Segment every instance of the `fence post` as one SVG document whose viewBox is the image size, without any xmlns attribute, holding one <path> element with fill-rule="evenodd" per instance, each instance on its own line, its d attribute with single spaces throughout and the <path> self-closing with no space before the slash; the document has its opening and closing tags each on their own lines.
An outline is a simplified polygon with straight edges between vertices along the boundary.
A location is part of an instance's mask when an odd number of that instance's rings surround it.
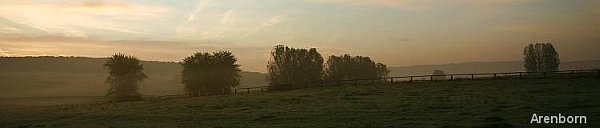
<svg viewBox="0 0 600 128">
<path fill-rule="evenodd" d="M 453 80 L 453 74 L 450 75 L 450 80 Z"/>
<path fill-rule="evenodd" d="M 574 77 L 574 71 L 570 71 L 570 76 L 573 77 Z"/>
<path fill-rule="evenodd" d="M 474 74 L 471 74 L 471 80 L 474 80 Z"/>
<path fill-rule="evenodd" d="M 543 78 L 547 78 L 547 73 L 545 72 L 543 72 Z"/>
<path fill-rule="evenodd" d="M 522 79 L 522 72 L 519 72 L 519 78 Z"/>
<path fill-rule="evenodd" d="M 494 79 L 498 78 L 497 77 L 497 73 L 492 74 L 494 75 Z"/>
<path fill-rule="evenodd" d="M 237 94 L 237 89 L 234 89 L 234 94 Z"/>
<path fill-rule="evenodd" d="M 433 77 L 435 76 L 431 75 L 430 77 L 430 81 L 434 81 Z"/>
<path fill-rule="evenodd" d="M 250 93 L 250 88 L 245 88 L 247 89 L 247 93 Z"/>
<path fill-rule="evenodd" d="M 394 84 L 394 80 L 393 77 L 390 77 L 390 80 L 391 84 Z M 600 71 L 600 70 L 599 69 L 599 71 Z M 599 74 L 599 76 L 600 76 L 600 75 Z"/>
<path fill-rule="evenodd" d="M 413 76 L 410 76 L 410 82 L 413 82 Z"/>
<path fill-rule="evenodd" d="M 371 81 L 372 85 L 375 86 L 375 78 L 372 78 Z"/>
</svg>

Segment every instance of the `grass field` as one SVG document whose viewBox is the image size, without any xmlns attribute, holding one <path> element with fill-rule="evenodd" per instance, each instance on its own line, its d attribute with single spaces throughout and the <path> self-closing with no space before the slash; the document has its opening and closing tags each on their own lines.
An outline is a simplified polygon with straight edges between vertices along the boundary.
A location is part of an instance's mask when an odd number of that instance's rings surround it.
<svg viewBox="0 0 600 128">
<path fill-rule="evenodd" d="M 391 85 L 379 85 L 375 86 L 365 85 L 319 87 L 285 92 L 244 94 L 228 96 L 217 96 L 151 101 L 146 101 L 88 106 L 26 106 L 0 109 L 0 127 L 503 127 L 570 127 L 574 126 L 593 127 L 600 127 L 600 78 L 557 78 L 553 79 L 458 81 L 431 82 Z M 589 123 L 582 125 L 565 124 L 543 125 L 531 125 L 529 122 L 533 113 L 540 115 L 586 115 Z"/>
</svg>

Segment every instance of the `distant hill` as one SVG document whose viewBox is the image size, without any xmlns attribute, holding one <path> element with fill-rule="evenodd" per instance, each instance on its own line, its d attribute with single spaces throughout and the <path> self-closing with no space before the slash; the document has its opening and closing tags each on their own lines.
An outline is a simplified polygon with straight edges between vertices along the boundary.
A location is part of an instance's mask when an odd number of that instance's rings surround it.
<svg viewBox="0 0 600 128">
<path fill-rule="evenodd" d="M 479 62 L 457 63 L 452 64 L 432 65 L 423 65 L 400 67 L 390 67 L 390 76 L 396 76 L 419 75 L 427 75 L 431 74 L 435 70 L 442 70 L 446 73 L 480 73 L 499 72 L 503 72 L 524 71 L 523 62 L 519 61 L 505 61 L 501 62 Z M 560 70 L 588 69 L 600 69 L 600 60 L 590 60 L 586 61 L 578 61 L 562 62 L 559 67 Z"/>
<path fill-rule="evenodd" d="M 107 71 L 103 66 L 106 58 L 61 57 L 5 57 L 0 59 L 0 97 L 33 97 L 56 96 L 101 96 L 105 94 L 107 86 L 104 82 L 107 76 Z M 165 62 L 143 61 L 144 71 L 149 78 L 144 81 L 140 89 L 143 94 L 148 95 L 155 95 L 178 94 L 183 92 L 183 86 L 180 81 L 180 76 L 181 66 L 174 62 Z M 267 84 L 265 74 L 256 72 L 244 72 L 241 73 L 241 85 L 237 87 L 245 87 L 258 86 Z"/>
</svg>

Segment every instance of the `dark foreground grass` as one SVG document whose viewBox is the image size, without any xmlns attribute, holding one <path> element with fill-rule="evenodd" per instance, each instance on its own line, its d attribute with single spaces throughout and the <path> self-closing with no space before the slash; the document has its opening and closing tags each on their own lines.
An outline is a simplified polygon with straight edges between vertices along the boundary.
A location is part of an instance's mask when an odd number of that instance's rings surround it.
<svg viewBox="0 0 600 128">
<path fill-rule="evenodd" d="M 0 110 L 0 127 L 306 127 L 310 128 L 315 127 L 497 127 L 501 128 L 512 127 L 600 127 L 600 78 L 566 78 L 557 79 L 501 80 L 434 82 L 391 85 L 381 85 L 373 86 L 367 85 L 323 87 L 273 93 L 251 94 L 228 96 L 216 96 L 154 101 L 133 102 L 92 106 L 82 106 L 68 107 L 62 106 L 15 108 Z M 563 124 L 546 125 L 528 124 L 533 113 L 540 115 L 586 115 L 588 123 L 583 125 Z"/>
</svg>

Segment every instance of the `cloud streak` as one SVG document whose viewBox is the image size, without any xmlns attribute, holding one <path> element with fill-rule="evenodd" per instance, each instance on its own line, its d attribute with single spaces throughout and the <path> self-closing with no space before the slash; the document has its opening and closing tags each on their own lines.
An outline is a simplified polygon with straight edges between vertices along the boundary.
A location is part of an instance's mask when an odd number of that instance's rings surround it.
<svg viewBox="0 0 600 128">
<path fill-rule="evenodd" d="M 267 19 L 261 23 L 254 27 L 254 29 L 249 32 L 248 32 L 242 37 L 246 37 L 259 31 L 264 28 L 273 26 L 281 22 L 285 19 L 286 15 L 282 14 L 283 15 L 277 15 L 272 17 L 268 19 Z"/>
<path fill-rule="evenodd" d="M 229 4 L 225 4 L 208 0 L 204 0 L 199 2 L 187 16 L 186 19 L 175 28 L 176 34 L 175 34 L 178 39 L 186 40 L 189 39 L 195 39 L 208 40 L 221 37 L 227 32 L 229 31 L 232 26 L 236 25 L 237 20 L 241 19 L 237 12 L 241 8 L 245 6 L 246 2 L 244 1 L 240 1 Z"/>
<path fill-rule="evenodd" d="M 205 31 L 200 34 L 202 39 L 206 40 L 222 36 L 222 34 L 223 34 L 228 31 L 228 30 L 232 25 L 232 21 L 235 14 L 234 14 L 239 8 L 243 6 L 243 4 L 241 4 L 229 10 L 223 14 L 221 19 L 217 26 L 211 30 L 211 29 Z"/>
<path fill-rule="evenodd" d="M 527 3 L 534 2 L 540 0 L 307 0 L 309 1 L 323 3 L 328 3 L 348 5 L 361 8 L 380 7 L 394 8 L 402 10 L 418 12 L 423 11 L 428 11 L 450 6 L 454 4 L 459 4 L 465 5 L 471 7 L 483 9 L 486 8 L 492 8 Z"/>
<path fill-rule="evenodd" d="M 2 55 L 6 57 L 11 57 L 11 55 L 7 52 L 9 51 L 4 51 L 1 49 L 0 48 L 0 53 L 4 54 Z"/>
<path fill-rule="evenodd" d="M 135 3 L 129 3 L 121 1 L 85 1 L 83 2 L 71 1 L 58 4 L 48 1 L 44 2 L 36 2 L 24 0 L 25 1 L 18 1 L 4 2 L 0 3 L 0 14 L 4 18 L 17 23 L 44 31 L 50 35 L 54 35 L 78 37 L 87 37 L 96 32 L 90 31 L 85 31 L 78 28 L 92 28 L 110 30 L 134 33 L 136 29 L 121 23 L 124 22 L 130 22 L 145 21 L 160 18 L 170 10 L 165 7 L 151 5 L 147 5 Z M 13 34 L 34 35 L 40 32 L 27 32 L 25 33 L 15 33 Z"/>
<path fill-rule="evenodd" d="M 382 7 L 388 7 L 393 8 L 410 11 L 424 11 L 434 9 L 439 6 L 444 4 L 447 1 L 421 0 L 308 0 L 310 1 L 324 3 L 329 3 L 340 4 L 349 5 L 362 8 L 369 7 L 377 6 Z"/>
</svg>

